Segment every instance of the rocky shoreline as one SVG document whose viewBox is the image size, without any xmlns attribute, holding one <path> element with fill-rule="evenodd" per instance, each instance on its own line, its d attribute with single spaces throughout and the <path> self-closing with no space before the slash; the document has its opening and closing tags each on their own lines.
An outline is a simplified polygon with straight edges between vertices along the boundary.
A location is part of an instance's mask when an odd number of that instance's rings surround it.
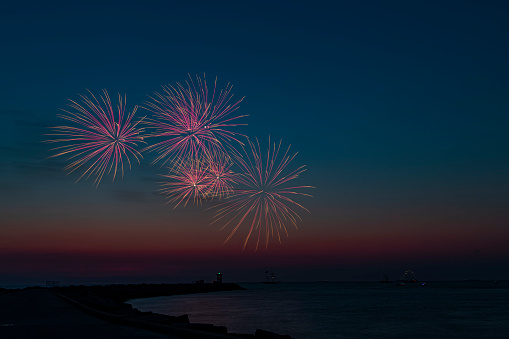
<svg viewBox="0 0 509 339">
<path fill-rule="evenodd" d="M 216 326 L 212 324 L 191 323 L 187 314 L 176 316 L 171 316 L 149 312 L 141 312 L 125 302 L 131 299 L 199 293 L 223 291 L 243 290 L 244 288 L 237 284 L 229 283 L 214 284 L 202 283 L 200 284 L 126 284 L 83 286 L 67 286 L 50 288 L 54 293 L 78 306 L 85 311 L 108 320 L 152 330 L 184 338 L 242 338 L 265 339 L 292 339 L 287 335 L 282 335 L 259 329 L 253 334 L 228 333 L 227 328 L 223 326 Z"/>
</svg>

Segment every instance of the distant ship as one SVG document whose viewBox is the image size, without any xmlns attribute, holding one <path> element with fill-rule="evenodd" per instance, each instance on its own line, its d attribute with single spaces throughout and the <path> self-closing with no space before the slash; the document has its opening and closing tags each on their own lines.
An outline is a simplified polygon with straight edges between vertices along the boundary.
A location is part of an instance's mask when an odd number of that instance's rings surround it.
<svg viewBox="0 0 509 339">
<path fill-rule="evenodd" d="M 395 285 L 398 286 L 404 286 L 406 282 L 407 283 L 415 283 L 419 281 L 415 278 L 414 273 L 412 270 L 406 270 L 400 279 L 399 279 L 397 284 Z"/>
<path fill-rule="evenodd" d="M 381 283 L 391 283 L 391 282 L 388 277 L 388 276 L 384 274 L 383 276 L 385 278 L 379 282 Z"/>
<path fill-rule="evenodd" d="M 414 272 L 410 270 L 406 270 L 402 276 L 399 280 L 400 282 L 407 283 L 413 283 L 417 282 L 417 280 L 414 275 Z"/>
<path fill-rule="evenodd" d="M 275 277 L 274 273 L 270 273 L 270 275 L 268 271 L 265 271 L 266 277 L 266 281 L 263 281 L 264 284 L 275 284 L 279 282 L 277 281 L 275 281 Z"/>
</svg>

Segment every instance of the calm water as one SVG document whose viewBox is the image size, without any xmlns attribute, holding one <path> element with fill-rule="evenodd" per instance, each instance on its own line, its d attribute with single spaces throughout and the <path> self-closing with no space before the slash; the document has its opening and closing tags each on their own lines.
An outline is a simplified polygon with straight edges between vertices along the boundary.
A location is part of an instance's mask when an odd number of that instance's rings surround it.
<svg viewBox="0 0 509 339">
<path fill-rule="evenodd" d="M 419 283 L 396 286 L 391 283 L 281 283 L 274 285 L 252 283 L 240 284 L 248 290 L 138 299 L 129 301 L 138 310 L 174 315 L 188 314 L 191 322 L 226 326 L 230 333 L 253 333 L 259 328 L 282 334 L 288 334 L 297 339 L 312 338 L 353 338 L 366 337 L 389 338 L 407 337 L 422 338 L 509 338 L 509 282 L 430 282 L 423 286 Z"/>
</svg>

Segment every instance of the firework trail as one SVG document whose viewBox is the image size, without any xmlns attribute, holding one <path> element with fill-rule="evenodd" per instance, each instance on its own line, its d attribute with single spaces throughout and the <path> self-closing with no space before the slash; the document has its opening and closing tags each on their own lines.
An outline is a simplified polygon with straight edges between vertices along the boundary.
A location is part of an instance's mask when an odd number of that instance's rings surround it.
<svg viewBox="0 0 509 339">
<path fill-rule="evenodd" d="M 211 182 L 207 164 L 199 159 L 189 157 L 185 159 L 177 159 L 178 165 L 169 167 L 169 173 L 165 175 L 161 175 L 166 181 L 160 183 L 162 187 L 158 191 L 167 198 L 169 203 L 177 203 L 173 208 L 177 208 L 182 202 L 184 208 L 191 199 L 196 204 L 207 198 L 210 190 L 210 186 Z"/>
<path fill-rule="evenodd" d="M 143 142 L 143 128 L 137 127 L 142 119 L 134 123 L 133 118 L 137 107 L 130 113 L 125 114 L 125 99 L 119 93 L 119 102 L 116 108 L 116 115 L 107 91 L 103 89 L 103 95 L 99 97 L 100 101 L 89 91 L 91 98 L 81 95 L 82 105 L 70 99 L 68 105 L 72 110 L 61 110 L 67 113 L 58 116 L 72 123 L 72 126 L 60 126 L 52 127 L 53 133 L 47 134 L 57 138 L 46 142 L 53 143 L 64 143 L 64 145 L 51 149 L 57 152 L 53 157 L 69 155 L 68 161 L 73 161 L 66 166 L 65 170 L 71 173 L 83 166 L 85 170 L 77 181 L 84 177 L 88 179 L 91 175 L 95 177 L 94 183 L 98 186 L 105 173 L 113 172 L 113 181 L 119 168 L 123 178 L 125 161 L 131 167 L 130 156 L 140 162 L 141 154 L 136 149 L 139 143 Z"/>
<path fill-rule="evenodd" d="M 216 211 L 213 223 L 226 222 L 221 230 L 231 226 L 232 229 L 225 243 L 236 233 L 240 226 L 245 224 L 249 225 L 249 230 L 243 246 L 244 250 L 253 233 L 258 233 L 256 247 L 258 249 L 261 237 L 265 237 L 265 247 L 268 248 L 269 238 L 276 237 L 280 243 L 283 231 L 288 237 L 287 225 L 291 224 L 297 228 L 297 222 L 300 218 L 295 210 L 296 208 L 309 211 L 291 198 L 291 196 L 310 195 L 299 191 L 312 186 L 292 186 L 288 184 L 306 170 L 304 165 L 293 170 L 287 169 L 297 153 L 290 155 L 290 145 L 284 152 L 281 148 L 281 142 L 271 144 L 269 137 L 269 144 L 265 158 L 262 154 L 258 140 L 253 142 L 247 138 L 248 147 L 241 146 L 243 151 L 234 153 L 234 159 L 244 173 L 239 175 L 237 179 L 240 187 L 234 189 L 225 201 L 213 207 Z"/>
<path fill-rule="evenodd" d="M 154 97 L 147 103 L 145 108 L 155 114 L 154 119 L 146 119 L 145 123 L 151 132 L 146 136 L 164 139 L 146 147 L 146 150 L 159 153 L 153 163 L 160 161 L 164 164 L 171 159 L 182 159 L 189 156 L 197 158 L 205 152 L 215 153 L 217 152 L 226 153 L 225 149 L 231 146 L 232 141 L 240 142 L 237 138 L 240 134 L 228 130 L 232 127 L 243 125 L 236 122 L 247 115 L 233 115 L 242 99 L 230 104 L 233 97 L 231 93 L 232 86 L 228 84 L 225 89 L 217 90 L 217 77 L 213 88 L 210 94 L 205 77 L 202 81 L 197 75 L 195 84 L 189 75 L 190 80 L 185 82 L 185 86 L 179 83 L 175 86 L 163 86 L 163 94 L 156 92 Z"/>
</svg>

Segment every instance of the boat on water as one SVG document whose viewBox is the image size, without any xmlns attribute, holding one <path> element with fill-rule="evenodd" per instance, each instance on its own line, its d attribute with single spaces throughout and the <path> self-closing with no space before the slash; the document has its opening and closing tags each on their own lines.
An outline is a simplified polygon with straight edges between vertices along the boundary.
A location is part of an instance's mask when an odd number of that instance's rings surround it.
<svg viewBox="0 0 509 339">
<path fill-rule="evenodd" d="M 406 270 L 400 279 L 397 281 L 396 286 L 405 286 L 405 284 L 409 284 L 418 283 L 419 281 L 415 278 L 414 273 L 414 272 L 410 270 Z M 425 283 L 421 283 L 422 286 L 426 285 Z"/>
<path fill-rule="evenodd" d="M 279 282 L 274 279 L 276 278 L 274 274 L 275 273 L 270 273 L 270 275 L 268 271 L 265 271 L 266 277 L 266 281 L 263 281 L 264 284 L 275 284 Z"/>
<path fill-rule="evenodd" d="M 382 283 L 389 283 L 393 282 L 389 280 L 388 276 L 384 274 L 384 276 L 383 274 L 384 279 L 378 282 Z"/>
<path fill-rule="evenodd" d="M 403 283 L 415 283 L 419 281 L 415 278 L 414 273 L 412 270 L 406 270 L 402 276 L 398 281 L 398 282 Z"/>
</svg>

